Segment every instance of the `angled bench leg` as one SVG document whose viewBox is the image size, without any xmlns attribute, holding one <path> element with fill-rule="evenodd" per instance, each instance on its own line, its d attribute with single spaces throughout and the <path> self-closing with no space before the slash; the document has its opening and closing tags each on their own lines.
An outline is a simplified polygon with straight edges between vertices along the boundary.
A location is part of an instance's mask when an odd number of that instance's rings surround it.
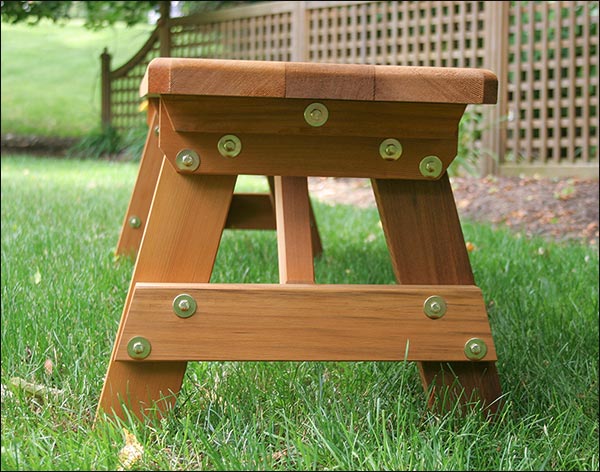
<svg viewBox="0 0 600 472">
<path fill-rule="evenodd" d="M 474 280 L 448 176 L 445 174 L 439 181 L 417 181 L 372 179 L 372 184 L 397 280 L 401 284 L 421 284 L 474 285 Z M 424 388 L 432 394 L 429 400 L 431 407 L 438 400 L 437 407 L 444 412 L 452 407 L 459 398 L 462 403 L 475 399 L 480 399 L 489 413 L 494 413 L 498 408 L 501 389 L 495 362 L 475 361 L 464 362 L 419 362 L 419 368 Z"/>
<path fill-rule="evenodd" d="M 237 176 L 190 176 L 178 174 L 167 160 L 163 161 L 146 228 L 136 263 L 115 344 L 115 349 L 119 342 L 126 320 L 135 284 L 141 282 L 209 282 L 229 208 Z M 174 395 L 180 390 L 187 362 L 115 361 L 115 354 L 113 350 L 98 408 L 124 418 L 121 402 L 125 402 L 138 417 L 142 417 L 155 401 L 160 412 L 168 408 L 176 401 Z"/>
<path fill-rule="evenodd" d="M 152 98 L 149 104 L 150 110 L 149 127 L 134 188 L 130 200 L 125 216 L 115 254 L 121 256 L 133 256 L 137 255 L 146 224 L 151 203 L 161 166 L 163 153 L 158 146 L 158 136 L 153 132 L 158 123 L 157 107 Z"/>
</svg>

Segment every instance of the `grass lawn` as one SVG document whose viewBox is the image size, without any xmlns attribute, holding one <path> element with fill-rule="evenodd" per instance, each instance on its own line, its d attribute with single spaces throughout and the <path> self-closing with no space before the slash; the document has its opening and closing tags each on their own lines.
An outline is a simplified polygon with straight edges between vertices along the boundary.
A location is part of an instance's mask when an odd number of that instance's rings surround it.
<svg viewBox="0 0 600 472">
<path fill-rule="evenodd" d="M 145 24 L 129 28 L 119 25 L 96 32 L 85 29 L 81 21 L 73 20 L 62 26 L 46 21 L 34 26 L 1 24 L 1 125 L 2 134 L 57 136 L 83 136 L 100 126 L 100 55 L 105 46 L 113 56 L 112 64 L 113 69 L 123 64 L 136 52 L 147 39 L 152 27 Z"/>
<path fill-rule="evenodd" d="M 190 363 L 176 409 L 161 422 L 150 426 L 128 425 L 145 450 L 136 470 L 249 469 L 321 470 L 598 470 L 598 249 L 523 239 L 482 225 L 464 223 L 465 238 L 477 247 L 470 255 L 476 280 L 484 292 L 499 359 L 498 366 L 507 402 L 501 417 L 494 423 L 483 421 L 478 414 L 438 416 L 427 410 L 415 363 L 379 362 L 246 362 Z M 3 155 L 1 163 L 1 224 L 2 388 L 2 470 L 115 470 L 124 440 L 121 425 L 106 422 L 91 426 L 132 269 L 132 262 L 112 258 L 137 167 L 132 163 L 44 159 Z M 324 256 L 316 265 L 317 282 L 393 284 L 393 274 L 376 211 L 315 202 L 315 212 L 324 243 Z M 277 282 L 277 252 L 274 232 L 225 232 L 212 280 L 218 282 Z M 43 402 L 10 385 L 13 377 L 63 391 Z M 248 178 L 240 182 L 246 190 L 264 186 L 262 179 Z"/>
</svg>

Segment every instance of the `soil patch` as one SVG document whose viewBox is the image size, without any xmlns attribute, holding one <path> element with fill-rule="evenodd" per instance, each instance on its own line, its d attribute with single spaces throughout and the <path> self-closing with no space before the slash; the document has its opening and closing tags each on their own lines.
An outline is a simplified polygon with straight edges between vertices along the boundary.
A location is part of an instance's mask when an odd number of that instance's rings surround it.
<svg viewBox="0 0 600 472">
<path fill-rule="evenodd" d="M 491 223 L 494 227 L 504 226 L 529 237 L 539 236 L 556 241 L 577 241 L 598 247 L 599 233 L 599 180 L 588 180 L 571 178 L 497 177 L 492 176 L 484 178 L 461 177 L 451 179 L 454 194 L 460 217 L 467 220 Z M 323 178 L 309 178 L 309 188 L 312 196 L 325 202 L 355 205 L 359 207 L 375 207 L 375 202 L 369 179 Z"/>
</svg>

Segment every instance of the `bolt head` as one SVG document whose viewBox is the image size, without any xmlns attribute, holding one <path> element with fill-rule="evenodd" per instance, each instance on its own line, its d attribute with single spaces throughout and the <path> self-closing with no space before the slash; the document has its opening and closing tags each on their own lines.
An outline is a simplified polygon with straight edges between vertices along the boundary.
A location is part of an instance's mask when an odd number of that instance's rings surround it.
<svg viewBox="0 0 600 472">
<path fill-rule="evenodd" d="M 481 353 L 481 347 L 479 344 L 475 343 L 472 343 L 470 347 L 471 352 L 476 355 Z"/>
<path fill-rule="evenodd" d="M 329 116 L 329 112 L 327 108 L 324 104 L 316 102 L 308 105 L 304 111 L 304 116 L 305 120 L 310 126 L 317 127 L 323 126 L 327 121 Z"/>
<path fill-rule="evenodd" d="M 464 352 L 467 358 L 471 360 L 479 360 L 483 359 L 487 355 L 488 349 L 486 343 L 482 339 L 478 338 L 471 338 L 466 342 Z"/>
<path fill-rule="evenodd" d="M 140 354 L 144 352 L 144 346 L 141 342 L 137 342 L 133 344 L 132 349 L 136 354 Z"/>
<path fill-rule="evenodd" d="M 397 139 L 393 138 L 387 138 L 382 141 L 379 146 L 379 153 L 381 157 L 385 160 L 390 161 L 394 161 L 398 160 L 401 156 L 403 151 L 401 143 Z"/>
<path fill-rule="evenodd" d="M 180 310 L 185 312 L 189 310 L 190 308 L 190 304 L 188 300 L 187 299 L 184 299 L 180 300 L 178 305 Z"/>
<path fill-rule="evenodd" d="M 188 318 L 195 314 L 197 308 L 197 304 L 193 297 L 188 294 L 183 293 L 178 295 L 173 299 L 173 303 L 172 305 L 174 313 L 181 318 Z"/>
<path fill-rule="evenodd" d="M 137 216 L 134 215 L 129 218 L 129 225 L 133 228 L 139 228 L 141 225 L 141 219 Z"/>
<path fill-rule="evenodd" d="M 193 157 L 188 154 L 185 155 L 181 157 L 182 162 L 185 166 L 190 167 L 193 163 Z"/>
<path fill-rule="evenodd" d="M 424 312 L 429 318 L 433 319 L 437 319 L 442 317 L 446 314 L 447 306 L 446 301 L 441 297 L 436 295 L 432 295 L 425 300 L 423 307 Z"/>
</svg>

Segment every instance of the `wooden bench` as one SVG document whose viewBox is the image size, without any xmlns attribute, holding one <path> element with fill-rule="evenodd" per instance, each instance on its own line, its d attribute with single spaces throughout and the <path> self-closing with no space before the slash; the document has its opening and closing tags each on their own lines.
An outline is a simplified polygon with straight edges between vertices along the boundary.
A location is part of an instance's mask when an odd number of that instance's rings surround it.
<svg viewBox="0 0 600 472">
<path fill-rule="evenodd" d="M 160 58 L 150 62 L 141 90 L 152 99 L 151 127 L 159 130 L 143 160 L 150 158 L 156 175 L 151 206 L 98 408 L 123 417 L 123 402 L 140 418 L 150 408 L 169 409 L 180 389 L 188 360 L 416 360 L 431 403 L 443 398 L 446 404 L 478 398 L 491 413 L 497 409 L 501 392 L 495 362 L 497 358 L 481 291 L 476 287 L 446 170 L 457 152 L 458 125 L 467 104 L 496 103 L 497 79 L 489 70 Z M 306 176 L 370 177 L 398 285 L 315 285 L 310 206 Z M 273 176 L 280 284 L 209 284 L 222 232 L 228 221 L 238 174 Z"/>
</svg>

